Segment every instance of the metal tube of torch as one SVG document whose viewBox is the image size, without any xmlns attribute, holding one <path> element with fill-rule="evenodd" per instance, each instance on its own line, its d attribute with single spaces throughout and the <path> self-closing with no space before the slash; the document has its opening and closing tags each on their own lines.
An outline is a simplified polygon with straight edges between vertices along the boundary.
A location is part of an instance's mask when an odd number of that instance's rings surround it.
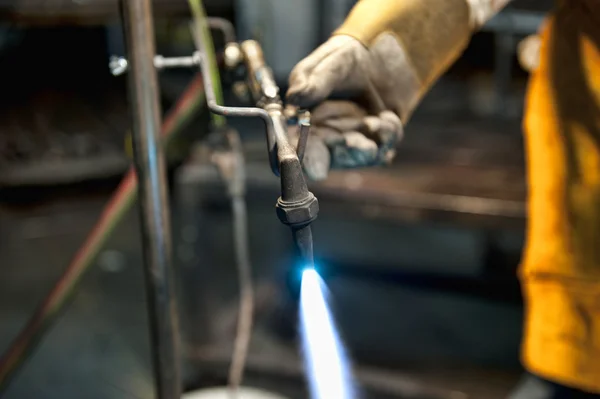
<svg viewBox="0 0 600 399">
<path fill-rule="evenodd" d="M 139 194 L 146 289 L 151 333 L 151 347 L 157 396 L 160 399 L 181 399 L 181 386 L 179 352 L 179 328 L 172 274 L 170 228 L 165 167 L 164 158 L 159 144 L 160 114 L 158 99 L 159 92 L 154 62 L 155 51 L 151 0 L 122 0 L 121 5 L 129 55 L 129 88 L 131 111 L 133 115 L 133 140 L 134 158 L 139 186 Z"/>
</svg>

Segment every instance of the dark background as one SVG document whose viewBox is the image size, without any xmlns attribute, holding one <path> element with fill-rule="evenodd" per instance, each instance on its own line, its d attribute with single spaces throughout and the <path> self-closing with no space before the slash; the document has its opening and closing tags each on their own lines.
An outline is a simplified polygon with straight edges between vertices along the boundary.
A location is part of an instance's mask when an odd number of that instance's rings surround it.
<svg viewBox="0 0 600 399">
<path fill-rule="evenodd" d="M 519 1 L 475 36 L 468 50 L 430 93 L 407 128 L 395 162 L 390 168 L 333 173 L 328 181 L 311 187 L 322 203 L 319 219 L 314 225 L 316 256 L 331 292 L 336 317 L 367 397 L 503 398 L 521 375 L 518 356 L 523 304 L 515 274 L 523 241 L 525 190 L 520 122 L 527 75 L 518 65 L 515 54 L 517 41 L 536 30 L 547 2 Z M 115 1 L 0 1 L 0 253 L 0 349 L 5 348 L 66 267 L 128 165 L 127 140 L 130 118 L 127 107 L 125 77 L 113 78 L 107 69 L 108 57 L 123 51 Z M 151 398 L 148 332 L 137 212 L 131 211 L 115 231 L 71 302 L 16 378 L 5 398 Z M 223 383 L 235 327 L 237 288 L 228 200 L 222 183 L 206 157 L 187 158 L 190 148 L 201 149 L 209 127 L 205 110 L 169 150 L 173 235 L 183 333 L 186 389 Z M 295 341 L 295 307 L 285 279 L 294 266 L 288 233 L 273 211 L 278 181 L 268 173 L 260 122 L 234 121 L 246 148 L 251 251 L 259 304 L 246 382 L 294 397 L 306 397 Z M 255 35 L 265 35 L 265 52 L 283 87 L 289 66 L 325 39 L 337 21 L 328 19 L 334 9 L 348 10 L 352 2 L 308 1 L 301 12 L 315 14 L 292 25 L 300 2 L 257 1 L 257 9 L 247 14 L 243 2 L 207 1 L 208 14 L 233 20 L 242 39 Z M 184 1 L 156 1 L 157 52 L 167 55 L 189 54 L 193 48 L 186 31 L 187 6 Z M 160 73 L 162 107 L 167 110 L 194 74 L 191 70 Z M 232 78 L 224 75 L 227 102 L 239 102 L 231 92 Z M 308 36 L 291 35 L 298 28 Z M 280 32 L 283 20 L 290 32 Z"/>
</svg>

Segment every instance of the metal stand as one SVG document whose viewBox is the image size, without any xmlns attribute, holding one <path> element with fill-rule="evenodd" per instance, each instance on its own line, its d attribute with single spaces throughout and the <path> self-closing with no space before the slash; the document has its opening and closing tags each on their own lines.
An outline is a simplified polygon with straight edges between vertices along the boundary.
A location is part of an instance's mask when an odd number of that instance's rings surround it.
<svg viewBox="0 0 600 399">
<path fill-rule="evenodd" d="M 159 91 L 154 63 L 155 51 L 151 0 L 124 0 L 121 2 L 129 57 L 129 78 L 130 104 L 133 115 L 133 146 L 136 170 L 139 183 L 139 194 L 147 294 L 151 334 L 151 347 L 153 358 L 157 397 L 161 399 L 181 399 L 181 386 L 179 352 L 179 329 L 172 274 L 170 227 L 164 157 L 159 145 L 160 112 L 158 97 Z"/>
</svg>

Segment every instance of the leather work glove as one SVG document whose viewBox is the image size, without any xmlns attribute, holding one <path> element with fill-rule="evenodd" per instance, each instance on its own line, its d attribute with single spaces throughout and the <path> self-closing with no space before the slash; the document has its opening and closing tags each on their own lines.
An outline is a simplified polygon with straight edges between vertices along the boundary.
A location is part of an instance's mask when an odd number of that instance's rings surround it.
<svg viewBox="0 0 600 399">
<path fill-rule="evenodd" d="M 472 34 L 510 0 L 360 0 L 341 27 L 322 45 L 295 66 L 289 78 L 288 103 L 304 108 L 312 108 L 312 134 L 307 146 L 304 162 L 305 172 L 313 180 L 325 179 L 330 168 L 349 168 L 376 165 L 388 162 L 393 158 L 395 145 L 402 136 L 403 128 L 423 96 L 439 77 L 461 53 L 468 43 Z M 351 99 L 351 101 L 324 101 L 330 97 Z"/>
<path fill-rule="evenodd" d="M 330 100 L 322 103 L 313 109 L 311 119 L 311 136 L 308 141 L 303 163 L 305 171 L 310 179 L 317 181 L 326 178 L 329 170 L 333 168 L 351 168 L 375 165 L 386 163 L 392 160 L 395 154 L 395 145 L 402 135 L 402 124 L 398 116 L 391 111 L 369 114 L 366 109 L 360 106 L 356 102 L 341 100 Z"/>
</svg>

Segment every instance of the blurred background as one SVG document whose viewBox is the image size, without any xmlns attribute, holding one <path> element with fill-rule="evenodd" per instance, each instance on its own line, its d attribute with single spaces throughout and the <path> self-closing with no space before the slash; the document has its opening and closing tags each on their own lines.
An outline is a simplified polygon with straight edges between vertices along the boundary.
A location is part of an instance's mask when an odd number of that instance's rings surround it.
<svg viewBox="0 0 600 399">
<path fill-rule="evenodd" d="M 354 363 L 357 380 L 368 398 L 504 398 L 521 374 L 518 356 L 521 333 L 522 300 L 516 276 L 525 225 L 525 186 L 520 122 L 527 75 L 517 62 L 516 48 L 520 40 L 536 31 L 550 2 L 518 0 L 476 34 L 466 52 L 433 89 L 411 121 L 392 167 L 332 173 L 328 181 L 310 186 L 322 205 L 314 227 L 316 259 L 328 285 L 337 323 Z M 116 0 L 1 0 L 0 9 L 0 351 L 5 349 L 68 265 L 132 161 L 126 76 L 112 77 L 107 60 L 125 52 Z M 125 212 L 70 301 L 5 393 L 5 398 L 149 398 L 152 392 L 147 313 L 145 303 L 138 211 Z M 203 106 L 168 148 L 173 244 L 177 280 L 186 390 L 225 382 L 235 332 L 238 290 L 232 239 L 232 220 L 226 188 L 206 149 L 209 114 Z M 307 397 L 297 345 L 295 300 L 289 277 L 294 262 L 288 229 L 277 221 L 273 207 L 279 184 L 268 169 L 261 122 L 240 120 L 232 122 L 242 136 L 247 165 L 249 231 L 256 296 L 256 320 L 245 382 L 295 398 Z M 258 39 L 283 91 L 292 66 L 324 41 L 343 20 L 354 2 L 342 0 L 206 0 L 207 14 L 231 20 L 240 39 Z M 188 30 L 189 10 L 184 0 L 154 0 L 157 54 L 188 55 L 195 49 Z M 165 70 L 159 73 L 162 109 L 168 111 L 196 74 L 196 70 Z M 246 94 L 233 76 L 223 75 L 226 103 L 243 105 Z M 217 52 L 224 46 L 217 34 Z"/>
</svg>

